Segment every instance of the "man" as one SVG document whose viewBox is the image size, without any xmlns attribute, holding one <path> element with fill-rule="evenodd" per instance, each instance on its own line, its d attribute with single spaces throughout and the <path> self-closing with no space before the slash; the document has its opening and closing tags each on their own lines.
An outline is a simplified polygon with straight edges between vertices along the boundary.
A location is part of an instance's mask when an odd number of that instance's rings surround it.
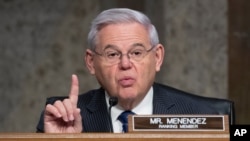
<svg viewBox="0 0 250 141">
<path fill-rule="evenodd" d="M 222 114 L 235 115 L 232 111 L 233 107 L 221 112 L 217 109 L 221 103 L 229 107 L 233 105 L 231 101 L 219 99 L 207 98 L 193 95 L 164 85 L 158 84 L 154 82 L 156 73 L 160 70 L 164 56 L 164 47 L 159 42 L 157 32 L 148 17 L 141 13 L 130 9 L 122 8 L 115 8 L 104 11 L 97 16 L 92 23 L 91 29 L 88 35 L 89 48 L 86 50 L 85 59 L 86 65 L 90 73 L 95 76 L 101 86 L 101 88 L 90 91 L 84 94 L 78 95 L 78 79 L 76 75 L 72 75 L 72 85 L 69 97 L 53 97 L 48 99 L 45 109 L 37 126 L 37 132 L 60 133 L 98 132 L 123 132 L 122 123 L 118 116 L 125 111 L 131 111 L 136 114 L 142 115 L 149 114 Z M 114 98 L 114 102 L 108 103 Z"/>
</svg>

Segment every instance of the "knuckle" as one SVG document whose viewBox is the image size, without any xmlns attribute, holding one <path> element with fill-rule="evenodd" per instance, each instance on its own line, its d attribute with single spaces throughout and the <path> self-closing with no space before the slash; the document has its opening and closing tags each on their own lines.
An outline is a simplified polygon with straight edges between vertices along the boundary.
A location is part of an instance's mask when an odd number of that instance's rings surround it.
<svg viewBox="0 0 250 141">
<path fill-rule="evenodd" d="M 55 101 L 53 105 L 61 105 L 63 103 L 59 100 Z"/>
<path fill-rule="evenodd" d="M 63 102 L 64 103 L 69 103 L 70 100 L 67 98 L 68 99 L 64 99 Z"/>
</svg>

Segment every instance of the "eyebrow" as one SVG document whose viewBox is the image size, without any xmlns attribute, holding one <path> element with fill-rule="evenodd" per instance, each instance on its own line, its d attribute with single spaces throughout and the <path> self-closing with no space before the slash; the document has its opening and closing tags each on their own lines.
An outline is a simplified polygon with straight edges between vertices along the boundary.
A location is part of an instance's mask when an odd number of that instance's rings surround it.
<svg viewBox="0 0 250 141">
<path fill-rule="evenodd" d="M 109 49 L 107 48 L 118 49 L 118 46 L 109 44 L 106 46 L 105 46 L 104 50 Z M 141 43 L 135 43 L 131 45 L 131 47 L 135 47 L 139 46 L 145 48 L 145 45 Z"/>
<path fill-rule="evenodd" d="M 108 49 L 109 48 L 115 49 L 119 47 L 115 45 L 107 44 L 109 45 L 105 46 L 104 50 Z"/>
</svg>

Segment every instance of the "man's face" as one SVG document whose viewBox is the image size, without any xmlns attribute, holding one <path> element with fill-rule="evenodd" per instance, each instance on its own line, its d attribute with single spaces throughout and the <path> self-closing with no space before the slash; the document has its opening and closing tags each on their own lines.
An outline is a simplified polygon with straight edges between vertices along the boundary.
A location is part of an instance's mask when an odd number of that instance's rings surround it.
<svg viewBox="0 0 250 141">
<path fill-rule="evenodd" d="M 132 57 L 134 49 L 142 49 L 148 50 L 152 48 L 147 31 L 144 28 L 144 27 L 137 23 L 131 23 L 129 24 L 115 24 L 109 25 L 100 30 L 97 37 L 97 45 L 95 51 L 95 53 L 89 50 L 87 51 L 86 58 L 87 65 L 91 73 L 95 75 L 97 79 L 101 86 L 105 88 L 108 93 L 112 96 L 118 97 L 119 104 L 125 106 L 127 103 L 127 108 L 135 106 L 142 100 L 150 88 L 154 81 L 156 72 L 160 70 L 164 54 L 164 49 L 160 44 L 156 46 L 150 51 L 146 52 L 145 56 L 141 59 L 139 61 L 134 59 L 127 54 L 128 52 Z M 104 56 L 110 53 L 112 58 L 113 52 L 114 51 L 122 54 L 117 62 L 109 62 Z M 137 53 L 135 50 L 135 56 Z"/>
</svg>

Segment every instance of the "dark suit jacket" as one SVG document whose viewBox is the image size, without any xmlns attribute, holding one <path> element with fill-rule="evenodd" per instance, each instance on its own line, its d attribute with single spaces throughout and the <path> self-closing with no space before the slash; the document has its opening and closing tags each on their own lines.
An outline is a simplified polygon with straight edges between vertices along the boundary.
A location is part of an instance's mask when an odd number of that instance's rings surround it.
<svg viewBox="0 0 250 141">
<path fill-rule="evenodd" d="M 228 100 L 222 99 L 203 97 L 191 94 L 165 85 L 154 83 L 153 88 L 154 95 L 153 96 L 153 114 L 222 114 L 229 115 L 230 124 L 234 124 L 234 107 L 233 102 Z M 78 106 L 81 110 L 81 113 L 83 121 L 83 132 L 109 132 L 110 130 L 109 114 L 107 106 L 105 99 L 105 91 L 102 87 L 98 89 L 92 90 L 86 93 L 79 96 L 78 102 Z M 43 132 L 44 129 L 43 124 L 43 112 L 42 112 L 40 120 L 37 126 L 37 132 Z M 52 97 L 48 98 L 46 104 L 51 103 L 59 99 L 63 99 L 66 97 Z"/>
</svg>

